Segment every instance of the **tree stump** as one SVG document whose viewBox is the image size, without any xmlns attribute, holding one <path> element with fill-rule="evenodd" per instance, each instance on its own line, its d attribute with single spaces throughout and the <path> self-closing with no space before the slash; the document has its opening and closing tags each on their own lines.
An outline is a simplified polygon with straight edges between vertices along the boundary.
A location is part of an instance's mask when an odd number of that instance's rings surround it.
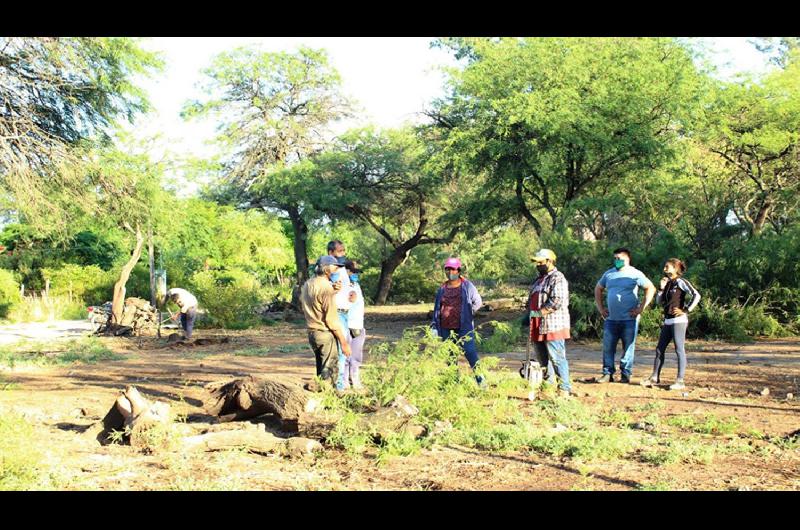
<svg viewBox="0 0 800 530">
<path fill-rule="evenodd" d="M 102 421 L 102 430 L 95 436 L 102 445 L 112 442 L 111 431 L 124 431 L 124 439 L 128 440 L 131 445 L 139 447 L 147 445 L 146 434 L 149 429 L 156 425 L 169 423 L 170 419 L 168 404 L 161 402 L 151 402 L 144 398 L 134 386 L 128 386 L 116 399 L 114 403 Z"/>
</svg>

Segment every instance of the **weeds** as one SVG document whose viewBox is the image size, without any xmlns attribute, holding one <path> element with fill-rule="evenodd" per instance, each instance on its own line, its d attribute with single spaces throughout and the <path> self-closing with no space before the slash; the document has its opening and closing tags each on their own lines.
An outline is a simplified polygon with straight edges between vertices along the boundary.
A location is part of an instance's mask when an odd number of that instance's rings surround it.
<svg viewBox="0 0 800 530">
<path fill-rule="evenodd" d="M 109 350 L 98 338 L 92 337 L 80 339 L 74 339 L 64 343 L 36 343 L 20 342 L 0 349 L 0 364 L 12 368 L 18 365 L 46 366 L 70 364 L 78 362 L 92 364 L 103 361 L 121 360 L 126 358 Z"/>
<path fill-rule="evenodd" d="M 234 356 L 257 357 L 261 357 L 265 356 L 270 352 L 270 348 L 266 347 L 251 347 L 243 349 L 232 352 Z"/>
<path fill-rule="evenodd" d="M 34 428 L 24 417 L 11 413 L 1 413 L 0 418 L 0 490 L 18 490 L 51 489 L 56 487 L 57 478 L 43 469 L 43 455 L 35 446 L 34 440 L 35 436 Z"/>
<path fill-rule="evenodd" d="M 491 325 L 493 328 L 493 333 L 489 336 L 485 338 L 476 332 L 476 338 L 479 351 L 486 353 L 502 353 L 510 351 L 516 347 L 522 336 L 522 332 L 516 321 L 504 322 L 493 320 L 481 325 Z"/>
<path fill-rule="evenodd" d="M 733 417 L 722 418 L 709 414 L 701 419 L 691 415 L 678 415 L 667 419 L 665 423 L 679 428 L 685 430 L 702 434 L 721 435 L 727 435 L 736 433 L 741 428 L 741 423 L 737 418 Z"/>
</svg>

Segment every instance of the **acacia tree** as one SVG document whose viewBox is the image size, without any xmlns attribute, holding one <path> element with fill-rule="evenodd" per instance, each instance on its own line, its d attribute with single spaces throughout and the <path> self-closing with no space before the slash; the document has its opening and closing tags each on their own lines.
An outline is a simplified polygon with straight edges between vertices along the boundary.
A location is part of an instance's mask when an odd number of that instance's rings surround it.
<svg viewBox="0 0 800 530">
<path fill-rule="evenodd" d="M 374 300 L 377 305 L 385 304 L 391 288 L 394 273 L 408 258 L 412 250 L 420 245 L 450 243 L 460 230 L 462 218 L 455 214 L 460 193 L 455 180 L 435 156 L 436 144 L 421 138 L 414 130 L 406 129 L 378 132 L 371 128 L 349 131 L 338 139 L 333 149 L 316 158 L 317 171 L 323 179 L 315 200 L 316 207 L 334 217 L 357 219 L 375 230 L 389 245 L 389 250 L 382 259 L 380 276 Z"/>
<path fill-rule="evenodd" d="M 64 232 L 71 219 L 85 211 L 87 196 L 73 191 L 84 187 L 87 172 L 80 169 L 83 150 L 77 148 L 88 139 L 109 141 L 109 128 L 121 117 L 132 120 L 135 115 L 148 109 L 148 103 L 142 91 L 131 82 L 134 75 L 152 73 L 160 68 L 161 62 L 156 55 L 142 50 L 135 40 L 127 38 L 38 38 L 0 37 L 0 207 L 32 224 L 43 233 Z"/>
<path fill-rule="evenodd" d="M 437 45 L 451 48 L 466 63 L 463 68 L 450 70 L 449 96 L 436 102 L 428 114 L 446 136 L 446 152 L 458 163 L 483 177 L 473 197 L 481 212 L 494 212 L 500 222 L 518 215 L 526 219 L 538 235 L 548 227 L 566 226 L 571 222 L 569 205 L 581 197 L 602 194 L 626 175 L 638 171 L 651 170 L 669 158 L 671 143 L 699 99 L 701 82 L 688 49 L 672 39 L 590 38 L 506 38 L 498 39 L 455 39 L 439 41 Z"/>
<path fill-rule="evenodd" d="M 719 156 L 727 168 L 726 182 L 736 195 L 733 211 L 752 235 L 759 235 L 770 222 L 778 232 L 793 219 L 792 215 L 800 204 L 798 193 L 800 189 L 800 53 L 796 52 L 784 69 L 774 71 L 758 82 L 747 79 L 724 83 L 716 93 L 714 104 L 709 107 L 703 138 L 709 150 Z"/>
<path fill-rule="evenodd" d="M 273 211 L 289 219 L 293 227 L 297 288 L 304 283 L 308 274 L 307 240 L 309 224 L 317 215 L 305 199 L 306 181 L 298 177 L 304 172 L 292 170 L 292 165 L 301 162 L 325 146 L 329 124 L 349 114 L 349 103 L 340 93 L 340 77 L 330 64 L 325 51 L 301 47 L 294 53 L 265 53 L 252 48 L 242 48 L 220 54 L 204 72 L 207 78 L 204 91 L 210 95 L 207 101 L 196 101 L 186 105 L 184 113 L 186 117 L 214 115 L 219 121 L 219 141 L 226 150 L 222 167 L 223 180 L 217 196 L 245 208 L 261 208 Z"/>
</svg>

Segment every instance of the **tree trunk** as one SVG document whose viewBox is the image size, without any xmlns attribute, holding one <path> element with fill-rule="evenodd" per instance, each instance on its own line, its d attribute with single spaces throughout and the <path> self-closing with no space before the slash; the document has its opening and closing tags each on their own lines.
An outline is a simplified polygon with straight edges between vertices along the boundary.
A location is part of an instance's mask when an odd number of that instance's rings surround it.
<svg viewBox="0 0 800 530">
<path fill-rule="evenodd" d="M 308 279 L 309 262 L 307 253 L 308 227 L 304 220 L 296 208 L 291 208 L 286 211 L 288 211 L 292 224 L 294 236 L 294 253 L 296 270 L 295 279 L 295 285 L 293 289 L 291 303 L 296 309 L 300 310 L 300 291 L 303 285 Z"/>
<path fill-rule="evenodd" d="M 411 246 L 407 243 L 394 249 L 393 253 L 385 260 L 381 264 L 381 271 L 375 297 L 375 305 L 385 305 L 391 288 L 393 275 L 397 268 L 407 259 L 411 249 L 417 244 Z"/>
<path fill-rule="evenodd" d="M 155 274 L 154 259 L 154 249 L 152 228 L 149 228 L 148 233 L 148 243 L 149 265 L 150 289 L 151 297 L 150 302 L 153 307 L 157 307 Z"/>
<path fill-rule="evenodd" d="M 285 444 L 286 440 L 275 436 L 260 429 L 255 428 L 215 432 L 182 438 L 180 444 L 182 451 L 218 451 L 242 448 L 254 453 L 263 454 L 273 453 Z"/>
<path fill-rule="evenodd" d="M 132 270 L 140 258 L 144 239 L 137 224 L 136 233 L 136 244 L 132 256 L 122 269 L 119 280 L 115 283 L 112 304 L 112 326 L 118 326 L 122 319 L 122 315 L 124 307 L 125 293 L 125 286 Z"/>
<path fill-rule="evenodd" d="M 758 236 L 762 231 L 768 220 L 773 206 L 772 202 L 769 200 L 764 200 L 761 205 L 757 214 L 754 220 L 753 225 L 752 232 L 754 236 Z"/>
</svg>

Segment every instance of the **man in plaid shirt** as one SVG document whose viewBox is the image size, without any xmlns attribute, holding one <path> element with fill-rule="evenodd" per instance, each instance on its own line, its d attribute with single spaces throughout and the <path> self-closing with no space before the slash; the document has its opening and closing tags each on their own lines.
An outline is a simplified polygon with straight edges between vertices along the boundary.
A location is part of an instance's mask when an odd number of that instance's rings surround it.
<svg viewBox="0 0 800 530">
<path fill-rule="evenodd" d="M 531 286 L 528 305 L 530 318 L 529 330 L 534 349 L 541 365 L 547 365 L 547 381 L 555 387 L 557 375 L 560 381 L 559 392 L 561 396 L 567 397 L 571 396 L 571 383 L 565 349 L 565 340 L 570 338 L 570 317 L 568 309 L 569 299 L 568 283 L 564 275 L 555 268 L 556 254 L 548 249 L 541 249 L 533 257 L 539 276 Z"/>
</svg>

